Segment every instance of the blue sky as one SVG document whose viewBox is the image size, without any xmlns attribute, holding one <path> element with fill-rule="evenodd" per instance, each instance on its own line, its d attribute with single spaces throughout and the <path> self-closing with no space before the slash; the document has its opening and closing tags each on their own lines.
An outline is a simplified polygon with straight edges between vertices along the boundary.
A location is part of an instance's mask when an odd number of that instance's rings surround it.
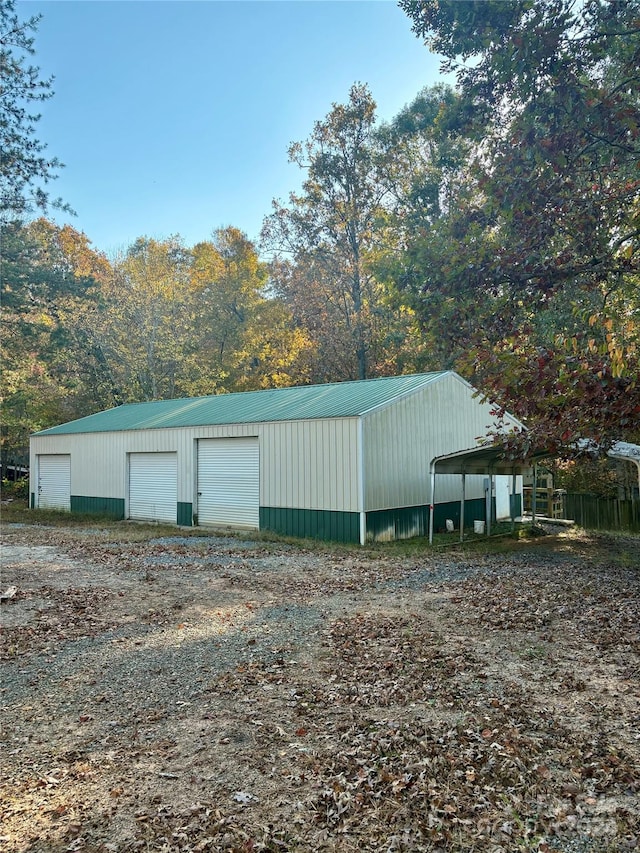
<svg viewBox="0 0 640 853">
<path fill-rule="evenodd" d="M 160 238 L 179 233 L 189 245 L 208 238 L 216 227 L 234 225 L 256 240 L 274 197 L 285 199 L 303 178 L 299 169 L 286 161 L 289 142 L 304 140 L 335 102 L 346 102 L 350 86 L 357 81 L 369 84 L 381 119 L 390 119 L 424 87 L 440 81 L 439 62 L 411 32 L 410 21 L 392 0 L 228 0 L 19 0 L 17 10 L 21 17 L 42 13 L 35 41 L 35 61 L 43 76 L 54 75 L 55 96 L 44 105 L 37 135 L 66 166 L 51 189 L 73 207 L 78 217 L 52 216 L 86 233 L 96 248 L 112 255 L 143 235 Z"/>
</svg>

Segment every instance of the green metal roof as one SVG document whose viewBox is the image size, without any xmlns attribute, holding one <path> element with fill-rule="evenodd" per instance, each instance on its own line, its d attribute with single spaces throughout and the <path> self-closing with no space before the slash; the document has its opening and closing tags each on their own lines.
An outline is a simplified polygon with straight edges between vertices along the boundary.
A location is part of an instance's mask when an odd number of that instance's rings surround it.
<svg viewBox="0 0 640 853">
<path fill-rule="evenodd" d="M 37 436 L 215 425 L 361 416 L 369 411 L 413 392 L 446 375 L 449 371 L 310 386 L 299 386 L 202 397 L 127 404 L 38 432 Z"/>
</svg>

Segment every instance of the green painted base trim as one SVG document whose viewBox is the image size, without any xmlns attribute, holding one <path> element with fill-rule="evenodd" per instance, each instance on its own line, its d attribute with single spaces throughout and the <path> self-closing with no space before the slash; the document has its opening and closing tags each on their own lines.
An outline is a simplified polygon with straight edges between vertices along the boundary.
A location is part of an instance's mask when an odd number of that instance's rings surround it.
<svg viewBox="0 0 640 853">
<path fill-rule="evenodd" d="M 429 536 L 429 505 L 422 505 L 367 512 L 366 517 L 366 541 L 392 541 L 398 539 Z M 434 508 L 434 532 L 446 530 L 446 519 L 452 519 L 455 527 L 459 528 L 460 518 L 460 501 L 436 504 Z M 485 502 L 483 498 L 466 500 L 464 506 L 465 527 L 471 527 L 474 520 L 485 520 Z"/>
<path fill-rule="evenodd" d="M 31 509 L 35 509 L 35 493 L 30 493 L 30 507 Z"/>
<path fill-rule="evenodd" d="M 79 496 L 71 495 L 71 512 L 97 514 L 110 516 L 116 519 L 124 519 L 125 515 L 125 499 L 84 496 Z"/>
<path fill-rule="evenodd" d="M 180 526 L 193 526 L 193 507 L 192 503 L 182 502 L 177 502 L 177 524 Z"/>
<path fill-rule="evenodd" d="M 414 506 L 412 507 L 395 508 L 384 510 L 380 510 L 366 513 L 366 541 L 389 541 L 420 536 L 425 536 L 428 531 L 429 517 L 429 506 Z"/>
<path fill-rule="evenodd" d="M 457 501 L 440 504 L 436 504 L 434 512 L 434 532 L 446 531 L 446 519 L 453 520 L 455 529 L 459 529 L 460 519 L 460 502 Z M 465 500 L 464 507 L 464 522 L 465 528 L 469 528 L 473 527 L 473 522 L 477 520 L 485 520 L 485 498 L 483 498 Z M 495 517 L 495 505 L 493 511 L 493 517 Z"/>
<path fill-rule="evenodd" d="M 259 522 L 260 530 L 270 530 L 282 535 L 342 542 L 359 543 L 360 537 L 358 513 L 271 507 L 260 507 Z M 388 541 L 429 535 L 429 505 L 422 505 L 367 512 L 366 517 L 366 541 Z M 460 521 L 460 501 L 435 504 L 434 513 L 434 532 L 446 530 L 446 520 L 451 518 L 458 529 Z M 485 498 L 467 499 L 464 505 L 465 528 L 472 528 L 475 520 L 485 520 Z M 521 513 L 521 495 L 511 497 L 511 506 L 516 517 Z M 495 520 L 495 500 L 493 514 Z"/>
<path fill-rule="evenodd" d="M 312 538 L 330 541 L 358 543 L 360 539 L 359 528 L 359 514 L 347 512 L 271 507 L 260 507 L 259 514 L 259 525 L 261 530 L 270 530 L 279 534 L 303 538 Z"/>
</svg>

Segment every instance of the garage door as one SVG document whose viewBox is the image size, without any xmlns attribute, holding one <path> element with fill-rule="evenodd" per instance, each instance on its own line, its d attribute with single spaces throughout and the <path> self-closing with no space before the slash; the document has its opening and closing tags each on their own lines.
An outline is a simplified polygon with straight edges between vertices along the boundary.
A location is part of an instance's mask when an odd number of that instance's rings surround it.
<svg viewBox="0 0 640 853">
<path fill-rule="evenodd" d="M 71 489 L 70 462 L 70 455 L 57 454 L 55 455 L 39 455 L 38 460 L 38 496 L 37 507 L 70 511 L 70 493 Z"/>
<path fill-rule="evenodd" d="M 129 458 L 129 518 L 136 520 L 148 520 L 169 522 L 173 524 L 177 523 L 177 453 L 130 453 Z"/>
<path fill-rule="evenodd" d="M 231 439 L 207 439 L 198 441 L 198 519 L 200 524 L 219 524 L 255 528 L 259 528 L 259 451 L 257 438 L 237 438 Z"/>
</svg>

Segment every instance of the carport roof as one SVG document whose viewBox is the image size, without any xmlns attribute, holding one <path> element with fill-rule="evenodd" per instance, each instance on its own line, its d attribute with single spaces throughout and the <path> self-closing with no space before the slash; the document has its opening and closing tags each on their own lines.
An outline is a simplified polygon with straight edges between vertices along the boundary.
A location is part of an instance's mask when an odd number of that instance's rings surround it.
<svg viewBox="0 0 640 853">
<path fill-rule="evenodd" d="M 39 436 L 214 425 L 348 417 L 356 417 L 414 392 L 448 375 L 458 376 L 451 371 L 438 372 L 318 385 L 300 386 L 201 397 L 127 404 L 38 432 Z"/>
<path fill-rule="evenodd" d="M 432 461 L 433 470 L 437 474 L 518 474 L 523 474 L 531 468 L 534 463 L 544 458 L 548 458 L 549 454 L 543 451 L 532 454 L 523 459 L 508 459 L 504 457 L 504 450 L 500 446 L 484 444 L 477 447 L 436 457 Z"/>
</svg>

